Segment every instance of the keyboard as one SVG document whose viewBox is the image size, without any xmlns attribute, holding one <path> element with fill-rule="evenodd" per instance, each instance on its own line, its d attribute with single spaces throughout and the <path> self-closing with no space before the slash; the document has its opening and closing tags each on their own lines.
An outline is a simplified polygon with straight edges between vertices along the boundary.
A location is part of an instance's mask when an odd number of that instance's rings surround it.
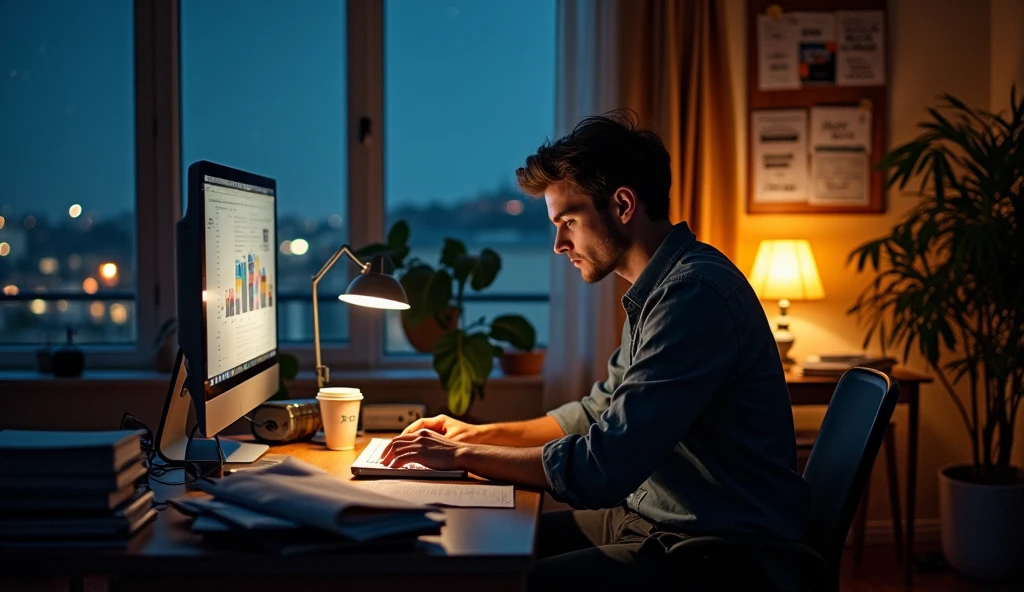
<svg viewBox="0 0 1024 592">
<path fill-rule="evenodd" d="M 462 470 L 442 470 L 432 469 L 418 463 L 408 463 L 401 467 L 391 467 L 384 465 L 381 461 L 381 457 L 391 439 L 373 437 L 351 466 L 353 476 L 370 476 L 420 479 L 421 478 L 435 478 L 456 479 L 466 477 L 466 472 Z"/>
</svg>

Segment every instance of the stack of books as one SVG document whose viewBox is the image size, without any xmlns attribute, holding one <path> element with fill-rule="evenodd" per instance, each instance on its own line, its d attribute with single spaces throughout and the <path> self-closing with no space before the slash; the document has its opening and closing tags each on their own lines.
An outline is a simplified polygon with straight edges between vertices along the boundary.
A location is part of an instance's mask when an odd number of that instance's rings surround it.
<svg viewBox="0 0 1024 592">
<path fill-rule="evenodd" d="M 236 472 L 217 479 L 199 481 L 197 485 L 211 497 L 185 496 L 168 500 L 171 505 L 192 518 L 190 529 L 204 536 L 208 543 L 224 542 L 232 546 L 239 544 L 286 556 L 353 549 L 393 549 L 414 547 L 422 535 L 437 535 L 444 523 L 443 510 L 435 505 L 413 502 L 385 495 L 341 480 L 317 467 L 289 456 L 279 464 Z"/>
<path fill-rule="evenodd" d="M 144 526 L 156 518 L 152 491 L 136 485 L 147 473 L 141 442 L 142 430 L 88 431 L 0 430 L 0 536 L 0 547 L 21 546 L 55 547 L 62 546 L 123 546 Z"/>
<path fill-rule="evenodd" d="M 869 355 L 865 353 L 812 355 L 798 365 L 797 372 L 804 376 L 824 376 L 833 377 L 840 376 L 853 367 L 865 367 L 879 370 L 887 374 L 891 373 L 896 362 L 895 358 Z"/>
</svg>

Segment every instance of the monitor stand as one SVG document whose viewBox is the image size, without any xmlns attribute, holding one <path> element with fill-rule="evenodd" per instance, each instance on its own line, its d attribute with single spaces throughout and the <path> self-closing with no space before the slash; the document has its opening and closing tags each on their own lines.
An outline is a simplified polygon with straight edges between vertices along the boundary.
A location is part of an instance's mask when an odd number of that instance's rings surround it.
<svg viewBox="0 0 1024 592">
<path fill-rule="evenodd" d="M 172 466 L 182 466 L 186 459 L 190 462 L 204 462 L 251 463 L 255 461 L 269 449 L 269 445 L 241 442 L 220 437 L 219 445 L 224 458 L 218 452 L 218 443 L 216 439 L 194 436 L 190 445 L 187 427 L 193 400 L 185 385 L 185 379 L 187 375 L 183 351 L 179 349 L 176 358 L 167 396 L 155 439 L 156 452 L 162 461 Z"/>
</svg>

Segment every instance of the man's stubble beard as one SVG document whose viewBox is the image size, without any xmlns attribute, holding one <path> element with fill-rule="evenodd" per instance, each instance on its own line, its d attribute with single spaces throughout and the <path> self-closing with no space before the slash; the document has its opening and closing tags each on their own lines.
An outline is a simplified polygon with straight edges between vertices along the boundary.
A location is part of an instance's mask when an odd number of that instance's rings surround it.
<svg viewBox="0 0 1024 592">
<path fill-rule="evenodd" d="M 615 271 L 621 261 L 624 252 L 628 244 L 628 238 L 619 232 L 615 227 L 610 214 L 606 211 L 602 217 L 603 234 L 596 242 L 594 251 L 599 260 L 590 259 L 589 262 L 595 266 L 589 272 L 581 270 L 581 277 L 583 281 L 589 284 L 597 283 Z"/>
</svg>

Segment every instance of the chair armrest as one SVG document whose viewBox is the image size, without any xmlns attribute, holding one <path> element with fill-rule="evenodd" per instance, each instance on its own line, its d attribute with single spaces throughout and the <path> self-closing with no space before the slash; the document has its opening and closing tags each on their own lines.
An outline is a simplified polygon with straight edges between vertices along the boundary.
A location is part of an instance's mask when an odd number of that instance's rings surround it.
<svg viewBox="0 0 1024 592">
<path fill-rule="evenodd" d="M 668 547 L 666 553 L 671 555 L 685 553 L 698 553 L 702 551 L 727 548 L 750 550 L 758 549 L 783 553 L 802 561 L 810 570 L 809 576 L 813 579 L 810 589 L 838 592 L 838 574 L 822 555 L 806 544 L 772 539 L 749 537 L 700 536 L 684 538 Z"/>
</svg>

